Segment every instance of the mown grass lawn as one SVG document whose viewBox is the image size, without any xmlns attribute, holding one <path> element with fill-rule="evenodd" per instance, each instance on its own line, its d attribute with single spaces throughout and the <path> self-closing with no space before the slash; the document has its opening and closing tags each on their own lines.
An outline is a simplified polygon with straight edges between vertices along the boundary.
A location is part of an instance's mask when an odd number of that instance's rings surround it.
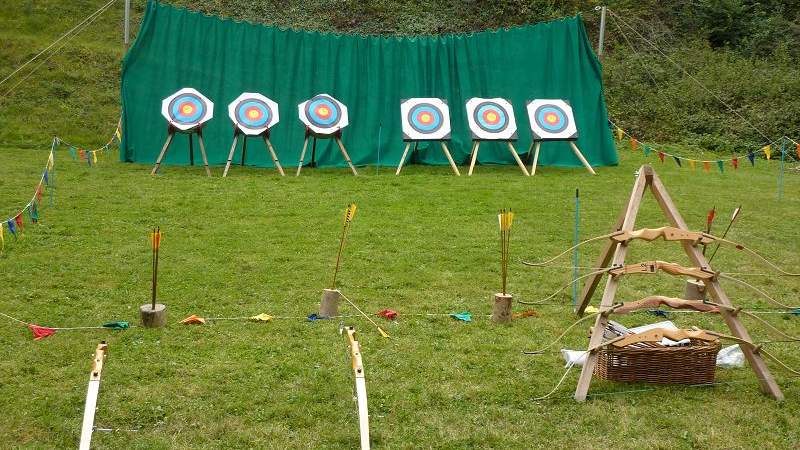
<svg viewBox="0 0 800 450">
<path fill-rule="evenodd" d="M 409 167 L 397 178 L 391 168 L 364 168 L 357 179 L 344 170 L 304 170 L 302 177 L 279 178 L 273 170 L 234 167 L 228 179 L 205 177 L 201 168 L 165 167 L 158 178 L 149 177 L 149 167 L 104 159 L 95 169 L 74 162 L 63 149 L 58 153 L 55 207 L 44 209 L 40 226 L 29 225 L 19 241 L 6 234 L 6 248 L 0 259 L 0 312 L 45 326 L 95 326 L 114 319 L 138 324 L 138 306 L 149 301 L 150 259 L 147 234 L 154 224 L 164 231 L 158 299 L 168 305 L 169 325 L 164 329 L 64 331 L 35 343 L 23 325 L 0 319 L 0 447 L 68 448 L 77 446 L 89 367 L 95 345 L 104 338 L 110 347 L 96 418 L 97 427 L 140 430 L 94 434 L 96 448 L 355 448 L 358 444 L 358 425 L 345 339 L 338 334 L 340 324 L 354 324 L 360 334 L 368 383 L 372 443 L 375 448 L 790 448 L 800 443 L 800 388 L 790 375 L 771 364 L 788 400 L 780 405 L 761 394 L 750 369 L 717 370 L 719 386 L 698 388 L 660 387 L 643 392 L 619 393 L 646 387 L 594 381 L 589 401 L 579 405 L 570 398 L 578 372 L 573 370 L 556 398 L 537 403 L 530 399 L 549 391 L 564 371 L 559 355 L 525 356 L 521 351 L 546 345 L 574 320 L 569 290 L 537 309 L 543 315 L 499 326 L 488 321 L 493 293 L 500 289 L 497 209 L 512 207 L 516 214 L 511 240 L 510 288 L 516 299 L 536 301 L 570 281 L 569 256 L 555 268 L 533 269 L 518 264 L 518 258 L 541 259 L 571 245 L 574 188 L 581 189 L 583 238 L 608 232 L 628 196 L 641 155 L 622 151 L 620 167 L 600 168 L 596 178 L 581 170 L 542 168 L 534 179 L 522 177 L 516 167 L 477 167 L 474 177 L 452 177 L 447 167 Z M 763 162 L 721 175 L 681 169 L 650 158 L 690 226 L 701 229 L 708 208 L 718 207 L 720 233 L 731 210 L 741 203 L 744 211 L 729 237 L 757 249 L 796 273 L 800 268 L 800 174 L 787 172 L 784 199 L 776 199 L 778 164 Z M 370 314 L 389 307 L 400 312 L 399 320 L 384 324 L 392 339 L 383 339 L 360 317 L 308 323 L 303 317 L 317 310 L 321 292 L 330 280 L 344 207 L 351 201 L 358 203 L 339 278 L 341 290 Z M 4 219 L 29 199 L 46 157 L 46 151 L 4 148 L 0 150 L 0 214 Z M 651 294 L 681 296 L 684 281 L 667 275 L 625 279 L 618 299 L 633 300 Z M 788 304 L 798 305 L 798 279 L 757 275 L 746 278 Z M 661 259 L 688 263 L 676 244 L 636 242 L 627 261 Z M 721 248 L 714 265 L 722 271 L 767 274 L 771 271 L 731 248 Z M 285 318 L 265 324 L 223 320 L 202 327 L 175 323 L 190 314 L 212 317 L 248 316 L 264 312 Z M 696 314 L 673 314 L 678 325 L 725 330 L 720 318 Z M 733 283 L 724 283 L 735 304 L 747 307 L 771 306 Z M 665 226 L 652 198 L 646 199 L 638 225 Z M 800 334 L 800 318 L 769 314 L 766 319 L 788 333 Z M 792 366 L 800 366 L 797 345 L 777 344 L 769 348 Z M 587 346 L 586 325 L 569 334 L 563 346 L 579 349 Z M 592 266 L 600 245 L 582 247 L 581 266 Z M 421 316 L 464 311 L 473 313 L 473 323 L 458 322 L 445 316 Z M 655 317 L 637 313 L 620 320 L 629 326 L 656 321 Z M 758 340 L 769 338 L 762 326 L 747 321 Z M 343 314 L 355 313 L 343 303 Z"/>
</svg>

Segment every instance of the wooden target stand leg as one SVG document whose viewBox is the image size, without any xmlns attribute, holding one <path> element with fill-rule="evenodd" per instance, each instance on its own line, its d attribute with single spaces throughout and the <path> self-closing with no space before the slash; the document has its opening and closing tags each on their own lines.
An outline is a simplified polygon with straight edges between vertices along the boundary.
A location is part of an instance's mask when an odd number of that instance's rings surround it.
<svg viewBox="0 0 800 450">
<path fill-rule="evenodd" d="M 522 162 L 511 141 L 507 141 L 508 148 L 515 160 L 517 164 L 525 176 L 530 176 L 530 175 L 523 162 Z"/>
<path fill-rule="evenodd" d="M 310 135 L 309 129 L 307 127 L 306 129 L 304 143 L 302 149 L 299 160 L 296 176 L 299 176 L 301 172 L 306 152 Z"/>
<path fill-rule="evenodd" d="M 577 146 L 574 141 L 570 140 L 569 143 L 575 155 L 592 175 L 596 175 L 596 173 L 586 159 L 580 150 Z"/>
<path fill-rule="evenodd" d="M 471 153 L 471 159 L 470 166 L 468 172 L 468 176 L 471 176 L 473 173 L 474 167 L 476 163 L 479 149 L 480 141 L 475 140 L 477 141 L 473 141 L 473 143 Z"/>
<path fill-rule="evenodd" d="M 248 136 L 241 133 L 238 127 L 235 127 L 233 141 L 231 146 L 223 175 L 223 177 L 226 177 L 233 159 L 238 140 L 240 133 L 243 137 L 243 143 L 241 165 L 244 166 L 246 153 L 247 140 Z M 265 146 L 270 154 L 275 165 L 281 176 L 285 176 L 284 171 L 279 161 L 269 138 L 269 130 L 264 131 L 266 132 L 260 134 L 265 142 Z"/>
<path fill-rule="evenodd" d="M 333 137 L 343 156 L 355 177 L 358 173 L 352 162 L 346 149 L 341 139 L 341 129 L 333 135 Z M 303 147 L 298 165 L 296 176 L 299 176 L 302 168 L 309 139 L 312 136 L 310 130 L 307 128 Z M 315 139 L 314 146 L 316 143 L 316 137 L 313 138 Z M 312 162 L 314 158 L 312 154 Z"/>
<path fill-rule="evenodd" d="M 439 142 L 442 150 L 446 157 L 452 169 L 456 176 L 460 176 L 460 173 L 444 140 Z M 405 146 L 403 153 L 399 162 L 398 167 L 396 171 L 396 175 L 399 175 L 402 169 L 406 159 L 411 143 L 411 141 L 408 141 Z M 412 152 L 417 150 L 417 145 L 419 141 L 414 141 L 414 148 Z"/>
<path fill-rule="evenodd" d="M 530 172 L 531 176 L 535 175 L 538 164 L 538 160 L 540 152 L 541 145 L 541 141 L 532 142 L 528 152 L 530 158 L 530 153 L 532 148 L 534 150 L 534 154 Z"/>
<path fill-rule="evenodd" d="M 574 142 L 575 141 L 568 141 L 570 145 L 572 150 L 576 156 L 581 162 L 584 166 L 592 175 L 596 175 L 596 173 L 584 156 L 580 150 Z M 535 175 L 537 165 L 540 152 L 541 145 L 541 141 L 537 141 L 531 143 L 532 148 L 534 148 L 534 157 L 533 162 L 531 168 L 531 176 Z M 528 153 L 530 156 L 530 147 Z"/>
<path fill-rule="evenodd" d="M 626 208 L 622 212 L 616 228 L 625 231 L 633 231 L 636 218 L 645 190 L 649 187 L 662 211 L 672 225 L 679 229 L 689 231 L 688 227 L 655 171 L 648 165 L 644 165 L 640 169 Z M 739 345 L 760 385 L 762 391 L 780 402 L 784 399 L 784 395 L 775 381 L 763 358 L 750 345 Z M 585 401 L 597 361 L 596 351 L 592 351 L 587 356 L 578 381 L 574 397 L 578 401 Z M 606 267 L 610 258 L 612 265 L 624 265 L 628 247 L 626 242 L 615 242 L 609 239 L 610 245 L 606 245 L 601 255 L 598 267 Z M 732 335 L 740 339 L 753 342 L 747 330 L 735 314 L 725 308 L 721 314 Z M 621 277 L 609 277 L 600 304 L 600 310 L 604 311 L 612 306 Z M 734 307 L 716 278 L 704 281 L 707 290 L 714 300 L 722 305 Z M 699 248 L 689 241 L 681 241 L 684 251 L 695 266 L 709 268 L 709 264 Z M 595 322 L 589 344 L 589 349 L 601 344 L 608 319 L 600 313 Z M 601 275 L 587 279 L 576 313 L 582 315 Z"/>
<path fill-rule="evenodd" d="M 195 129 L 189 130 L 185 133 L 189 135 L 189 143 L 190 165 L 193 165 L 193 144 L 192 135 L 196 133 L 197 135 L 204 166 L 207 176 L 211 177 L 211 172 L 208 164 L 202 133 L 202 127 Z M 166 139 L 161 151 L 151 172 L 151 176 L 155 176 L 158 172 L 165 156 L 173 140 L 175 134 L 178 130 L 171 126 L 169 126 L 167 139 Z"/>
</svg>

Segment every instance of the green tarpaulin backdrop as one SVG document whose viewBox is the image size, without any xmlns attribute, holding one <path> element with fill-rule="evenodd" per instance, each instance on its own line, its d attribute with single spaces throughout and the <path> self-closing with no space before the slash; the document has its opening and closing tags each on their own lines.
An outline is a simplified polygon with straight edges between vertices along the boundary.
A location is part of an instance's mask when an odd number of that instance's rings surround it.
<svg viewBox="0 0 800 450">
<path fill-rule="evenodd" d="M 527 151 L 531 134 L 524 102 L 536 98 L 563 98 L 572 102 L 580 135 L 578 144 L 592 165 L 616 165 L 617 157 L 607 118 L 599 64 L 588 41 L 581 17 L 573 17 L 546 23 L 488 32 L 430 37 L 379 37 L 296 31 L 218 18 L 150 1 L 138 37 L 124 60 L 122 74 L 123 136 L 121 159 L 145 164 L 154 162 L 167 135 L 167 125 L 160 113 L 161 100 L 183 87 L 194 87 L 215 103 L 214 117 L 203 130 L 210 164 L 224 164 L 231 144 L 233 128 L 227 114 L 227 105 L 243 92 L 259 92 L 279 103 L 280 122 L 272 128 L 272 140 L 282 165 L 296 168 L 304 137 L 304 127 L 299 120 L 296 105 L 318 93 L 329 93 L 348 106 L 350 124 L 343 132 L 343 140 L 355 165 L 397 165 L 403 149 L 400 116 L 400 99 L 412 97 L 442 97 L 449 102 L 452 120 L 451 150 L 457 163 L 468 160 L 471 143 L 464 105 L 469 97 L 505 97 L 514 105 L 520 140 L 515 144 L 520 155 Z M 541 165 L 581 166 L 565 142 L 542 144 Z M 514 164 L 513 159 L 504 144 L 483 143 L 479 155 L 480 164 Z M 322 166 L 345 166 L 340 153 L 330 139 L 318 142 L 316 162 Z M 438 145 L 422 144 L 412 162 L 427 164 L 448 164 Z M 246 164 L 267 167 L 274 166 L 261 141 L 250 139 Z M 174 141 L 165 161 L 169 164 L 188 164 L 187 138 L 180 134 Z"/>
</svg>

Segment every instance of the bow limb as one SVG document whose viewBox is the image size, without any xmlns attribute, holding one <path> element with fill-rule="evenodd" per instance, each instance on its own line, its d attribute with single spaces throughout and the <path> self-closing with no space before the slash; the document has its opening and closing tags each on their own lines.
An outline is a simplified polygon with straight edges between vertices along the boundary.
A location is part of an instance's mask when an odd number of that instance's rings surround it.
<svg viewBox="0 0 800 450">
<path fill-rule="evenodd" d="M 706 235 L 721 243 L 724 243 L 733 247 L 739 250 L 741 250 L 753 256 L 765 264 L 785 276 L 800 276 L 800 273 L 792 273 L 786 271 L 757 252 L 739 243 L 722 238 L 711 235 Z"/>
<path fill-rule="evenodd" d="M 574 279 L 569 283 L 563 286 L 544 299 L 534 302 L 529 302 L 518 300 L 516 300 L 517 303 L 529 305 L 539 305 L 544 304 L 558 294 L 571 286 L 575 283 L 581 280 L 589 277 L 595 275 L 607 272 L 609 268 L 601 268 L 600 270 L 594 271 L 583 275 Z"/>
<path fill-rule="evenodd" d="M 595 313 L 584 316 L 576 321 L 564 330 L 556 339 L 546 346 L 538 350 L 532 351 L 523 351 L 524 354 L 534 355 L 543 353 L 549 349 L 554 345 L 560 341 L 569 331 L 582 322 L 588 319 L 596 316 L 601 313 Z"/>
<path fill-rule="evenodd" d="M 763 355 L 771 359 L 784 369 L 795 375 L 800 376 L 800 371 L 794 369 L 772 354 L 764 349 L 762 344 L 757 344 L 751 341 L 722 333 L 705 330 L 709 334 L 716 336 L 722 339 L 730 340 L 751 347 L 754 353 Z"/>
<path fill-rule="evenodd" d="M 724 310 L 735 316 L 735 315 L 741 313 L 759 322 L 777 335 L 790 341 L 800 342 L 800 338 L 786 334 L 782 331 L 764 319 L 754 314 L 739 307 L 735 307 L 724 305 L 706 300 L 702 303 L 719 309 L 717 310 Z"/>
<path fill-rule="evenodd" d="M 730 280 L 745 286 L 752 290 L 756 292 L 771 302 L 788 310 L 792 310 L 798 307 L 789 306 L 778 301 L 770 296 L 762 290 L 751 284 L 739 279 L 723 273 L 719 273 L 718 276 L 725 279 Z"/>
</svg>

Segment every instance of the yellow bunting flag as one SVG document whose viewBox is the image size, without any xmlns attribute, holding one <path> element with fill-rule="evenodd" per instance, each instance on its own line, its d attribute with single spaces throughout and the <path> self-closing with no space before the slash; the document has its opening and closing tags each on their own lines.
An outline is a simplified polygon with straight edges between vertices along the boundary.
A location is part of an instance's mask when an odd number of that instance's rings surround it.
<svg viewBox="0 0 800 450">
<path fill-rule="evenodd" d="M 204 324 L 206 323 L 206 319 L 193 314 L 188 317 L 180 321 L 179 323 L 186 324 Z"/>
<path fill-rule="evenodd" d="M 48 170 L 52 170 L 54 163 L 54 156 L 52 150 L 51 150 L 48 160 L 47 167 L 48 165 Z"/>
<path fill-rule="evenodd" d="M 621 128 L 617 127 L 615 131 L 616 131 L 616 136 L 618 141 L 620 142 L 623 140 L 624 136 L 624 132 Z"/>
<path fill-rule="evenodd" d="M 118 142 L 121 141 L 121 118 L 119 122 L 118 121 L 118 126 L 116 130 L 115 131 L 115 137 L 116 137 Z"/>
<path fill-rule="evenodd" d="M 630 140 L 630 144 L 632 151 L 636 151 L 638 147 L 638 142 L 635 138 L 631 138 Z"/>
<path fill-rule="evenodd" d="M 710 171 L 710 161 L 703 161 L 703 164 L 704 170 L 707 173 L 711 172 Z"/>
<path fill-rule="evenodd" d="M 273 320 L 273 316 L 269 315 L 265 313 L 264 313 L 259 314 L 254 316 L 251 316 L 250 319 L 251 321 L 260 322 L 269 322 Z"/>
<path fill-rule="evenodd" d="M 767 159 L 770 160 L 771 158 L 772 150 L 771 145 L 768 144 L 762 148 L 762 150 L 765 154 Z"/>
<path fill-rule="evenodd" d="M 154 231 L 156 232 L 151 232 L 149 236 L 151 244 L 151 245 L 154 250 L 160 248 L 160 245 L 162 237 L 162 233 L 159 231 Z"/>
<path fill-rule="evenodd" d="M 1 222 L 0 225 L 0 252 L 2 252 L 4 248 L 4 242 L 3 229 L 4 227 Z"/>
<path fill-rule="evenodd" d="M 691 160 L 688 160 L 691 170 L 695 170 L 696 166 L 696 162 L 697 161 L 689 159 Z"/>
<path fill-rule="evenodd" d="M 97 157 L 97 153 L 98 152 L 94 151 L 92 152 L 93 162 L 95 164 L 96 164 L 98 160 Z"/>
</svg>

